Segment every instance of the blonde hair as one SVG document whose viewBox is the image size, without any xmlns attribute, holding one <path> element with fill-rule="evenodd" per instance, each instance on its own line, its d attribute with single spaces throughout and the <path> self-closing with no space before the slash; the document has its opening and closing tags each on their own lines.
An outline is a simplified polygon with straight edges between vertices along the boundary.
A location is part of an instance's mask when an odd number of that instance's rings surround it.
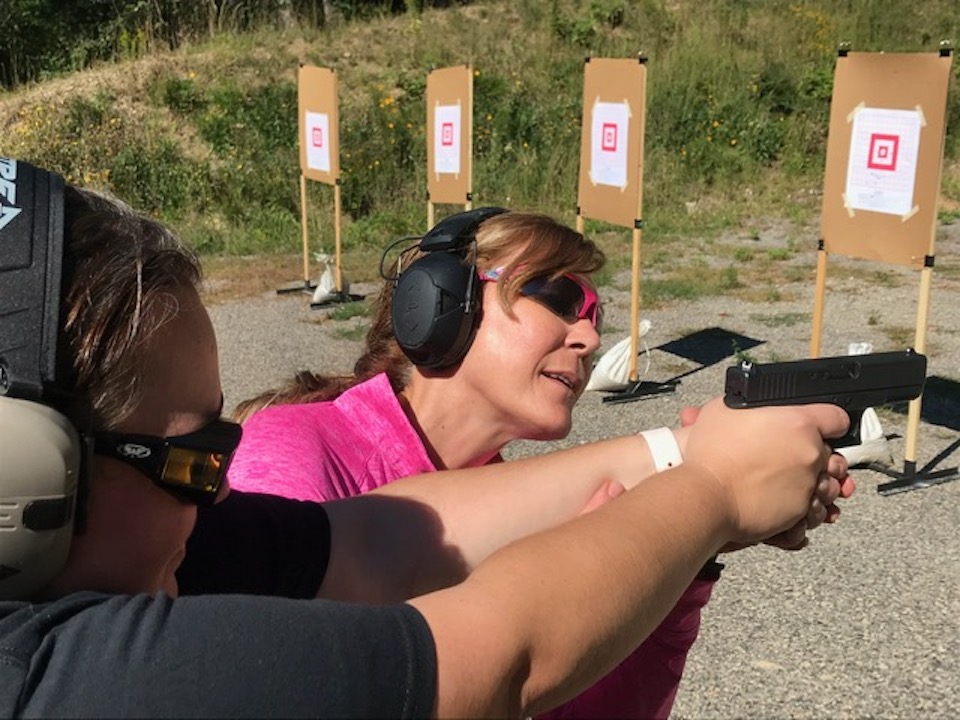
<svg viewBox="0 0 960 720">
<path fill-rule="evenodd" d="M 486 219 L 476 233 L 476 264 L 479 272 L 504 268 L 497 285 L 499 301 L 509 314 L 523 284 L 534 278 L 546 276 L 553 278 L 569 274 L 587 278 L 603 266 L 606 257 L 592 240 L 546 215 L 534 213 L 509 212 Z M 239 403 L 233 414 L 241 422 L 257 411 L 273 404 L 302 403 L 332 400 L 351 387 L 382 372 L 387 374 L 394 392 L 399 393 L 409 381 L 412 364 L 397 343 L 392 330 L 391 307 L 394 283 L 387 281 L 375 300 L 373 320 L 366 337 L 366 348 L 356 363 L 352 375 L 322 375 L 303 370 L 281 386 Z M 417 256 L 412 253 L 404 260 L 408 264 Z"/>
</svg>

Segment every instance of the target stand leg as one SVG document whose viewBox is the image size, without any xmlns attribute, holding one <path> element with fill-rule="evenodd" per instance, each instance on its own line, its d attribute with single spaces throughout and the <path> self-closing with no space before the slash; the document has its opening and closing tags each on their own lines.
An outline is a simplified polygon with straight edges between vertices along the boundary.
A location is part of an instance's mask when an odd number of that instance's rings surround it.
<svg viewBox="0 0 960 720">
<path fill-rule="evenodd" d="M 955 467 L 933 471 L 925 469 L 917 473 L 915 461 L 905 461 L 903 472 L 873 462 L 866 467 L 884 474 L 894 479 L 892 481 L 880 484 L 877 489 L 878 493 L 885 496 L 929 487 L 951 481 L 960 476 L 960 471 Z"/>
<path fill-rule="evenodd" d="M 277 288 L 276 293 L 278 295 L 298 292 L 302 292 L 306 294 L 312 295 L 316 288 L 316 284 L 312 283 L 308 278 L 299 283 L 294 283 L 284 287 Z"/>
<path fill-rule="evenodd" d="M 605 404 L 616 404 L 635 401 L 643 398 L 675 391 L 677 386 L 681 381 L 674 379 L 662 382 L 642 381 L 637 382 L 623 391 L 613 393 L 604 397 L 602 401 Z"/>
<path fill-rule="evenodd" d="M 311 302 L 310 309 L 326 309 L 337 305 L 361 301 L 366 297 L 363 295 L 353 294 L 341 291 L 336 293 L 331 297 L 320 302 Z"/>
</svg>

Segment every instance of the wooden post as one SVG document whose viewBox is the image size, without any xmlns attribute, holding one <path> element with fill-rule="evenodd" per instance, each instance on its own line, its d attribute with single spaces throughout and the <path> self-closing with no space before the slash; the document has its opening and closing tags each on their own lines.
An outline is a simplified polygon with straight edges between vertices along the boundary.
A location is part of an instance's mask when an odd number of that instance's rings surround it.
<svg viewBox="0 0 960 720">
<path fill-rule="evenodd" d="M 921 271 L 921 276 L 916 330 L 914 347 L 917 352 L 925 354 L 926 332 L 928 320 L 930 291 L 932 282 L 932 265 L 926 265 Z M 910 402 L 908 408 L 908 424 L 905 445 L 904 458 L 906 463 L 916 463 L 919 426 L 921 413 L 922 394 Z"/>
<path fill-rule="evenodd" d="M 310 281 L 309 258 L 308 226 L 307 213 L 307 181 L 305 176 L 301 172 L 300 177 L 301 224 L 303 263 L 303 271 L 304 285 L 309 287 Z"/>
<path fill-rule="evenodd" d="M 822 240 L 818 251 L 813 320 L 810 353 L 810 358 L 818 358 L 820 355 L 822 332 L 827 262 L 827 252 L 823 246 Z"/>
<path fill-rule="evenodd" d="M 637 371 L 639 347 L 640 299 L 640 278 L 641 262 L 640 251 L 641 231 L 638 227 L 632 230 L 632 256 L 631 303 L 631 329 L 630 358 L 628 376 L 630 383 L 635 383 L 639 380 Z"/>
<path fill-rule="evenodd" d="M 336 270 L 335 275 L 336 290 L 338 294 L 342 294 L 343 290 L 341 263 L 341 250 L 342 246 L 341 239 L 341 184 L 338 178 L 334 186 L 335 240 L 335 266 Z"/>
</svg>

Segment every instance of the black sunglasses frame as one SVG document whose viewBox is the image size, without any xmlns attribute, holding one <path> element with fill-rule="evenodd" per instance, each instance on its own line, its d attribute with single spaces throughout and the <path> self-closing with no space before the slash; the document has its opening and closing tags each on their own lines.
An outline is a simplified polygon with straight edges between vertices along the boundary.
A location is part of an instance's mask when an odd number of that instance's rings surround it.
<svg viewBox="0 0 960 720">
<path fill-rule="evenodd" d="M 219 418 L 194 432 L 179 436 L 162 437 L 149 435 L 105 432 L 94 434 L 94 453 L 125 462 L 150 478 L 153 483 L 178 498 L 202 506 L 209 506 L 215 502 L 223 485 L 230 462 L 242 436 L 242 427 L 234 422 Z M 165 470 L 172 453 L 179 450 L 211 456 L 217 455 L 223 458 L 211 481 L 200 485 L 165 479 Z"/>
<path fill-rule="evenodd" d="M 518 290 L 522 296 L 537 301 L 568 322 L 575 322 L 580 319 L 584 304 L 588 301 L 582 286 L 572 278 L 565 276 L 552 279 L 546 276 L 532 278 Z M 579 307 L 575 301 L 566 306 L 550 301 L 562 299 L 555 293 L 549 294 L 542 292 L 548 288 L 553 289 L 557 288 L 568 289 L 578 295 Z M 596 307 L 592 317 L 587 316 L 599 334 L 602 330 L 603 308 L 598 296 L 595 301 Z"/>
</svg>

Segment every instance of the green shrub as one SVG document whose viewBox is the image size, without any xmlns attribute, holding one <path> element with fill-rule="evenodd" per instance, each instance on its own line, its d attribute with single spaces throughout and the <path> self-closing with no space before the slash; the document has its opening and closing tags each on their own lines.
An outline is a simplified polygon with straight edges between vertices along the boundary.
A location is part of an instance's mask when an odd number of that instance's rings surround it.
<svg viewBox="0 0 960 720">
<path fill-rule="evenodd" d="M 174 112 L 182 116 L 187 116 L 197 112 L 202 109 L 205 103 L 201 93 L 193 80 L 176 77 L 170 77 L 163 82 L 162 97 L 162 103 Z"/>
<path fill-rule="evenodd" d="M 174 219 L 181 217 L 189 207 L 203 207 L 207 198 L 208 176 L 205 166 L 182 156 L 175 144 L 166 139 L 146 147 L 123 147 L 114 157 L 110 167 L 110 178 L 116 193 L 132 205 L 144 211 Z"/>
<path fill-rule="evenodd" d="M 787 5 L 741 0 L 702 0 L 697 4 L 641 0 L 586 0 L 371 3 L 334 0 L 344 22 L 324 29 L 317 4 L 294 3 L 299 29 L 277 31 L 274 0 L 247 3 L 222 25 L 208 43 L 207 13 L 195 3 L 162 3 L 147 14 L 147 3 L 98 3 L 89 27 L 63 19 L 81 20 L 89 2 L 15 2 L 10 23 L 0 29 L 0 42 L 35 36 L 35 45 L 11 44 L 18 66 L 0 63 L 0 81 L 15 82 L 88 65 L 93 59 L 138 57 L 163 42 L 192 44 L 132 70 L 108 67 L 74 92 L 0 97 L 2 151 L 62 172 L 69 181 L 109 189 L 176 226 L 205 252 L 252 252 L 299 247 L 300 202 L 295 69 L 301 61 L 337 68 L 340 93 L 343 241 L 346 248 L 381 245 L 403 234 L 422 231 L 426 212 L 425 86 L 428 68 L 470 63 L 475 67 L 473 202 L 544 211 L 572 222 L 577 198 L 584 56 L 633 58 L 642 49 L 648 57 L 643 197 L 645 251 L 676 235 L 710 236 L 748 217 L 776 214 L 800 222 L 816 211 L 817 197 L 797 192 L 821 185 L 838 41 L 849 40 L 854 50 L 929 51 L 960 32 L 954 0 L 865 0 L 860 4 L 805 0 Z M 960 149 L 960 92 L 948 94 L 942 221 L 957 217 L 960 189 L 955 168 Z M 736 272 L 697 269 L 702 275 L 670 278 L 644 291 L 667 296 L 736 288 Z M 333 247 L 332 188 L 309 184 L 307 218 L 311 240 Z M 780 259 L 775 249 L 762 259 Z"/>
</svg>

